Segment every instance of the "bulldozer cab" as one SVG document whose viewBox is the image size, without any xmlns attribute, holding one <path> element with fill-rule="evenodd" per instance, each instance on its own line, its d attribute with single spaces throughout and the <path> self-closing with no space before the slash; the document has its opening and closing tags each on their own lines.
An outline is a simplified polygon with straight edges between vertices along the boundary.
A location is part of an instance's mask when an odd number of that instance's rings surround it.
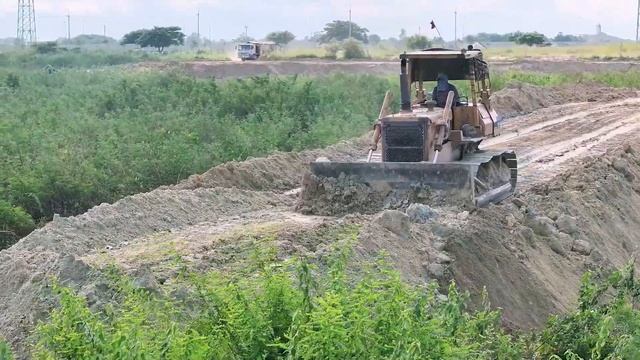
<svg viewBox="0 0 640 360">
<path fill-rule="evenodd" d="M 403 77 L 401 79 L 402 109 L 406 111 L 420 110 L 422 108 L 435 106 L 428 97 L 432 91 L 425 89 L 425 83 L 437 81 L 439 73 L 446 74 L 450 81 L 468 81 L 468 95 L 466 99 L 453 107 L 453 120 L 451 126 L 451 130 L 460 130 L 466 125 L 477 129 L 478 136 L 494 136 L 499 135 L 498 125 L 502 120 L 491 106 L 490 98 L 491 94 L 491 81 L 487 63 L 483 59 L 483 53 L 479 50 L 462 50 L 431 49 L 415 52 L 405 53 L 400 56 Z M 412 99 L 411 93 L 415 94 Z"/>
<path fill-rule="evenodd" d="M 485 106 L 490 107 L 489 98 L 491 94 L 491 82 L 487 63 L 483 59 L 483 53 L 479 50 L 461 50 L 431 49 L 417 52 L 405 53 L 400 56 L 401 62 L 406 62 L 409 83 L 415 90 L 417 100 L 421 100 L 420 95 L 426 100 L 424 82 L 432 82 L 437 80 L 439 74 L 446 74 L 450 80 L 465 80 L 469 82 L 470 98 L 470 104 L 475 106 L 479 103 L 485 104 Z"/>
</svg>

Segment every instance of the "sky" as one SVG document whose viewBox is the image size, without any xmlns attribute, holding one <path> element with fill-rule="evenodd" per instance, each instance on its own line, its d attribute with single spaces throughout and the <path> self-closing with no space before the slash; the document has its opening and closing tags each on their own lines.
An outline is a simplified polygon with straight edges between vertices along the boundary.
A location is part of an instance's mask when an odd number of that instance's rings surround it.
<svg viewBox="0 0 640 360">
<path fill-rule="evenodd" d="M 197 32 L 197 13 L 200 13 L 200 31 L 202 36 L 217 39 L 232 39 L 244 32 L 247 25 L 249 35 L 255 38 L 262 38 L 271 31 L 290 30 L 300 39 L 322 30 L 325 23 L 338 19 L 347 19 L 350 7 L 354 22 L 383 37 L 397 37 L 403 27 L 410 34 L 419 33 L 432 37 L 437 35 L 427 26 L 431 20 L 435 21 L 444 38 L 450 40 L 454 38 L 454 12 L 458 12 L 458 36 L 482 32 L 538 31 L 551 36 L 561 32 L 568 34 L 594 34 L 599 23 L 605 33 L 625 38 L 635 38 L 638 0 L 448 0 L 441 1 L 425 0 L 197 0 L 35 0 L 38 40 L 53 40 L 67 35 L 66 15 L 70 13 L 72 37 L 83 33 L 103 34 L 105 27 L 107 35 L 118 39 L 131 30 L 156 26 L 180 26 L 186 34 Z M 0 0 L 0 38 L 16 37 L 17 0 Z"/>
</svg>

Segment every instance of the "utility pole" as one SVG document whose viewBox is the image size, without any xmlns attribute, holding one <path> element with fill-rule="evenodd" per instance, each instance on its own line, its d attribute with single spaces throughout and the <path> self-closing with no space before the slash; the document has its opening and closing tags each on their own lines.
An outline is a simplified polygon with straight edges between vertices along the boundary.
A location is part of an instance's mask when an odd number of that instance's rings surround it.
<svg viewBox="0 0 640 360">
<path fill-rule="evenodd" d="M 248 27 L 249 26 L 245 25 L 245 38 L 248 38 Z"/>
<path fill-rule="evenodd" d="M 71 40 L 71 17 L 69 12 L 67 15 L 67 36 L 68 40 Z"/>
<path fill-rule="evenodd" d="M 198 41 L 200 38 L 200 13 L 198 10 L 197 17 L 197 31 Z"/>
<path fill-rule="evenodd" d="M 17 33 L 17 37 L 22 45 L 31 45 L 37 43 L 35 12 L 34 0 L 18 0 L 18 12 Z"/>
<path fill-rule="evenodd" d="M 352 37 L 352 10 L 350 7 L 349 12 L 349 39 L 353 38 Z"/>
<path fill-rule="evenodd" d="M 107 29 L 106 25 L 107 24 L 103 25 L 103 36 L 106 37 L 107 35 Z"/>
<path fill-rule="evenodd" d="M 639 42 L 640 40 L 640 0 L 638 0 L 638 6 L 637 17 L 636 36 L 636 42 Z"/>
</svg>

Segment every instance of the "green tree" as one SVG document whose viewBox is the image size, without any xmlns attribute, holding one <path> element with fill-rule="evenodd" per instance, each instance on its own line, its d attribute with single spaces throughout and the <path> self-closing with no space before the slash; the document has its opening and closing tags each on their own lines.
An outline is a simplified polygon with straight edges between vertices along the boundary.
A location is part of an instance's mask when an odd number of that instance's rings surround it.
<svg viewBox="0 0 640 360">
<path fill-rule="evenodd" d="M 545 36 L 542 34 L 536 32 L 533 32 L 529 33 L 525 33 L 521 35 L 516 39 L 516 43 L 519 44 L 524 44 L 529 46 L 538 45 L 544 44 L 547 40 Z"/>
<path fill-rule="evenodd" d="M 181 27 L 153 27 L 155 28 L 146 32 L 138 39 L 138 44 L 142 47 L 153 47 L 157 49 L 159 53 L 163 52 L 165 48 L 174 45 L 180 45 L 184 44 L 185 34 L 181 32 Z"/>
<path fill-rule="evenodd" d="M 368 38 L 367 34 L 369 30 L 358 25 L 352 22 L 339 20 L 334 20 L 333 22 L 326 24 L 322 33 L 318 39 L 319 43 L 328 43 L 334 41 L 342 41 L 349 38 L 350 27 L 351 29 L 351 37 L 364 43 L 368 43 Z"/>
<path fill-rule="evenodd" d="M 124 35 L 124 36 L 120 43 L 123 45 L 131 44 L 138 45 L 138 41 L 142 36 L 144 34 L 150 30 L 147 29 L 139 29 L 141 30 L 136 30 L 128 33 Z"/>
<path fill-rule="evenodd" d="M 153 47 L 157 49 L 160 54 L 166 48 L 173 45 L 180 45 L 184 44 L 185 34 L 181 32 L 181 27 L 155 27 L 150 30 L 143 29 L 134 31 L 126 34 L 120 44 L 135 44 L 143 47 Z"/>
<path fill-rule="evenodd" d="M 373 45 L 376 45 L 380 43 L 381 42 L 381 38 L 380 36 L 376 34 L 373 34 L 369 36 L 369 43 Z"/>
<path fill-rule="evenodd" d="M 426 36 L 418 35 L 414 35 L 409 37 L 406 39 L 406 44 L 407 48 L 415 50 L 420 50 L 425 49 L 431 47 L 431 43 L 427 37 Z"/>
<path fill-rule="evenodd" d="M 288 31 L 281 31 L 277 32 L 273 32 L 269 33 L 266 37 L 266 40 L 272 41 L 278 45 L 279 46 L 284 46 L 286 45 L 295 39 L 295 35 L 292 33 Z"/>
</svg>

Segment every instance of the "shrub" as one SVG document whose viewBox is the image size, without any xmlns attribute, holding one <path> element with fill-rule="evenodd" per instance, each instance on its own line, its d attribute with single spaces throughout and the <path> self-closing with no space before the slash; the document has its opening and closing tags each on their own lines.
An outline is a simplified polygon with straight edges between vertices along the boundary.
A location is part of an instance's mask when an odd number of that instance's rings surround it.
<svg viewBox="0 0 640 360">
<path fill-rule="evenodd" d="M 367 266 L 368 270 L 357 275 L 346 271 L 347 256 L 338 251 L 328 265 L 328 271 L 318 271 L 304 259 L 279 265 L 269 261 L 259 262 L 252 266 L 257 271 L 234 276 L 217 273 L 187 275 L 190 301 L 186 304 L 165 295 L 156 295 L 132 287 L 130 279 L 118 275 L 112 287 L 118 292 L 117 303 L 107 311 L 92 314 L 84 300 L 71 290 L 55 285 L 54 289 L 60 298 L 60 307 L 52 313 L 51 320 L 38 326 L 35 358 L 101 358 L 105 359 L 130 358 L 199 359 L 217 358 L 222 359 L 369 359 L 392 358 L 419 359 L 472 359 L 521 358 L 521 352 L 499 326 L 499 313 L 483 308 L 473 312 L 465 307 L 467 296 L 460 294 L 452 284 L 445 302 L 437 299 L 435 286 L 424 288 L 408 286 L 383 260 Z"/>
<path fill-rule="evenodd" d="M 0 200 L 0 250 L 10 247 L 17 239 L 30 233 L 35 227 L 34 221 L 29 214 L 25 212 L 22 208 L 16 207 L 5 201 Z"/>
<path fill-rule="evenodd" d="M 330 43 L 324 46 L 326 52 L 326 56 L 325 57 L 329 59 L 337 59 L 337 55 L 338 53 L 341 49 L 339 44 L 334 42 L 335 43 Z"/>
<path fill-rule="evenodd" d="M 406 39 L 406 45 L 408 49 L 417 50 L 422 50 L 431 47 L 431 43 L 427 37 L 426 36 L 418 35 L 414 35 L 409 37 Z"/>
<path fill-rule="evenodd" d="M 14 90 L 20 87 L 20 81 L 19 76 L 13 73 L 9 73 L 6 78 L 5 82 L 6 86 Z"/>
<path fill-rule="evenodd" d="M 54 40 L 49 42 L 45 42 L 37 43 L 34 47 L 37 54 L 49 54 L 58 52 L 59 49 L 57 44 Z"/>
<path fill-rule="evenodd" d="M 364 48 L 360 42 L 350 39 L 352 40 L 347 40 L 342 44 L 342 48 L 344 53 L 343 55 L 345 59 L 362 59 L 367 58 L 366 52 L 365 52 Z"/>
<path fill-rule="evenodd" d="M 11 349 L 7 343 L 1 338 L 0 339 L 0 360 L 13 360 L 14 358 Z"/>
</svg>

